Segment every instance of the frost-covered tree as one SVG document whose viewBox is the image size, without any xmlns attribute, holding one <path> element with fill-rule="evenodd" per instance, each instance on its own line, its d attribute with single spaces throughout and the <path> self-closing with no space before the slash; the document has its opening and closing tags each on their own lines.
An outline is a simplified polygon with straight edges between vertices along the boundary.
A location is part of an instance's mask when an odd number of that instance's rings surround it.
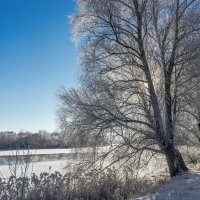
<svg viewBox="0 0 200 200">
<path fill-rule="evenodd" d="M 185 75 L 180 78 L 177 83 L 178 87 L 180 88 L 178 92 L 177 91 L 177 96 L 179 99 L 176 111 L 177 113 L 177 119 L 176 128 L 177 128 L 179 132 L 184 132 L 185 138 L 186 139 L 188 144 L 191 145 L 199 145 L 200 143 L 200 100 L 199 102 L 200 96 L 200 58 L 199 56 L 194 60 L 191 61 L 189 66 L 185 69 Z"/>
<path fill-rule="evenodd" d="M 60 113 L 71 133 L 83 135 L 93 134 L 95 139 L 104 136 L 115 142 L 117 149 L 121 148 L 125 148 L 122 158 L 129 158 L 133 156 L 140 155 L 146 150 L 152 152 L 152 154 L 160 152 L 165 155 L 169 169 L 170 175 L 174 176 L 187 169 L 180 152 L 176 149 L 174 141 L 177 112 L 177 105 L 179 105 L 180 96 L 182 88 L 178 83 L 181 77 L 185 76 L 186 69 L 189 69 L 190 63 L 199 56 L 199 35 L 200 21 L 199 10 L 200 4 L 199 0 L 96 0 L 77 0 L 78 7 L 78 11 L 72 18 L 72 22 L 75 39 L 80 45 L 80 60 L 82 85 L 79 89 L 61 92 L 60 97 L 62 104 Z"/>
</svg>

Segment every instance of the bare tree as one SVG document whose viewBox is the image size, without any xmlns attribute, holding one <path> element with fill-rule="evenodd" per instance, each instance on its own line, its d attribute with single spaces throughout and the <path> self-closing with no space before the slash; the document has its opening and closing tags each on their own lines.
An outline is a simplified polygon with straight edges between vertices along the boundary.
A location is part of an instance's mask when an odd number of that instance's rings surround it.
<svg viewBox="0 0 200 200">
<path fill-rule="evenodd" d="M 82 85 L 80 89 L 61 92 L 60 97 L 62 104 L 61 109 L 62 117 L 67 121 L 67 125 L 71 132 L 85 135 L 93 133 L 98 138 L 100 134 L 109 138 L 121 147 L 128 147 L 127 153 L 123 157 L 129 158 L 134 155 L 139 154 L 147 150 L 153 153 L 163 153 L 166 157 L 171 177 L 179 174 L 187 169 L 180 152 L 175 147 L 174 141 L 177 111 L 177 106 L 179 102 L 178 93 L 183 89 L 178 83 L 179 77 L 183 77 L 185 70 L 192 60 L 196 59 L 199 55 L 199 31 L 200 25 L 199 6 L 199 0 L 168 0 L 110 0 L 106 1 L 102 0 L 78 0 L 79 11 L 72 19 L 73 28 L 75 35 L 80 41 L 81 47 L 80 56 L 82 75 Z"/>
</svg>

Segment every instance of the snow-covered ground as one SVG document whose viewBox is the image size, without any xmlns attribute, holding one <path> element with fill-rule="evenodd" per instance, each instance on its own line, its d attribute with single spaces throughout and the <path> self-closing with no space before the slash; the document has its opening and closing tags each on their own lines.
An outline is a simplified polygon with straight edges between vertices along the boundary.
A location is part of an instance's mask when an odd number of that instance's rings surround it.
<svg viewBox="0 0 200 200">
<path fill-rule="evenodd" d="M 188 172 L 190 173 L 186 173 L 180 176 L 175 177 L 171 179 L 166 183 L 161 186 L 158 190 L 151 194 L 138 198 L 132 199 L 135 200 L 200 200 L 200 173 L 196 172 Z"/>
</svg>

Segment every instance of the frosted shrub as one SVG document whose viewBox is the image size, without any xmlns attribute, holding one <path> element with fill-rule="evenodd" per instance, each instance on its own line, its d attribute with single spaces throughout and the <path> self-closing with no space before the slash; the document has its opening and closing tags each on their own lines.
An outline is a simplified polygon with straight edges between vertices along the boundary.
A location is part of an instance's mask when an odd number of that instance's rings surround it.
<svg viewBox="0 0 200 200">
<path fill-rule="evenodd" d="M 95 169 L 90 171 L 86 173 L 70 173 L 63 175 L 59 172 L 49 173 L 44 172 L 37 176 L 36 174 L 32 174 L 31 178 L 17 178 L 14 176 L 12 176 L 8 179 L 0 179 L 0 199 L 3 200 L 68 200 L 83 200 L 87 199 L 92 200 L 123 200 L 128 198 L 135 194 L 142 193 L 146 192 L 149 187 L 151 183 L 144 181 L 131 177 L 126 173 L 125 177 L 119 178 L 118 173 L 115 169 L 109 169 L 103 172 Z"/>
</svg>

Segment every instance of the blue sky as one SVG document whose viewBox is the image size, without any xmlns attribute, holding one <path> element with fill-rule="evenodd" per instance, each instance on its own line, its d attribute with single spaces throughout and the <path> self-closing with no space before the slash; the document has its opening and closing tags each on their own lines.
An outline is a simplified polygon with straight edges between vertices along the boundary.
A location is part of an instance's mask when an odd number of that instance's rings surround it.
<svg viewBox="0 0 200 200">
<path fill-rule="evenodd" d="M 52 131 L 56 130 L 56 115 L 57 103 L 56 92 L 62 86 L 68 88 L 78 85 L 76 80 L 77 64 L 77 49 L 75 48 L 71 38 L 72 36 L 67 16 L 75 12 L 75 4 L 74 0 L 0 0 L 0 131 L 4 131 L 8 130 L 17 132 L 21 129 L 32 131 L 43 130 Z"/>
</svg>

